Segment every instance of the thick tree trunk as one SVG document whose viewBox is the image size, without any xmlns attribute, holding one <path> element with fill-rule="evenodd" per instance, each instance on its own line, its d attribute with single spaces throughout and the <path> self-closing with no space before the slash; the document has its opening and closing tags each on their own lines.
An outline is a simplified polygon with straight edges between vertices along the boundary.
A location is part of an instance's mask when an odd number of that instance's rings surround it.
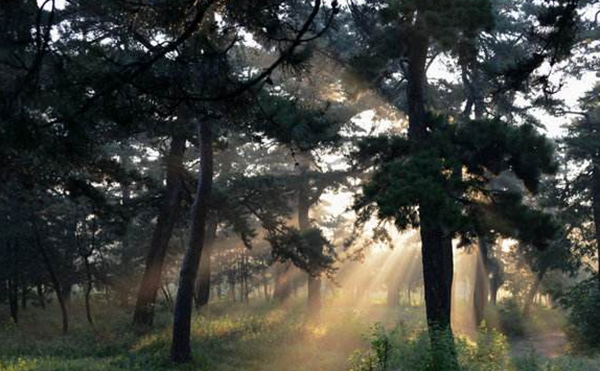
<svg viewBox="0 0 600 371">
<path fill-rule="evenodd" d="M 292 286 L 291 288 L 293 271 L 291 262 L 284 263 L 276 263 L 274 269 L 274 286 L 273 299 L 281 303 L 286 302 L 292 294 Z"/>
<path fill-rule="evenodd" d="M 300 231 L 304 231 L 310 228 L 310 217 L 309 215 L 311 204 L 308 173 L 310 167 L 311 155 L 307 152 L 302 152 L 298 157 L 298 167 L 300 178 L 300 183 L 298 193 L 298 225 Z M 309 272 L 307 280 L 308 296 L 308 309 L 310 314 L 317 317 L 319 316 L 321 308 L 321 278 L 313 272 Z"/>
<path fill-rule="evenodd" d="M 208 304 L 210 298 L 211 280 L 211 255 L 214 242 L 216 237 L 217 223 L 212 217 L 211 219 L 207 224 L 206 238 L 202 252 L 199 269 L 198 278 L 196 285 L 196 308 L 199 310 Z"/>
<path fill-rule="evenodd" d="M 451 292 L 453 277 L 453 267 L 452 246 L 451 239 L 444 235 L 442 228 L 437 221 L 431 219 L 431 214 L 435 215 L 432 210 L 427 211 L 422 208 L 420 212 L 421 218 L 421 227 L 422 255 L 427 321 L 430 330 L 440 330 L 444 331 L 451 330 Z"/>
<path fill-rule="evenodd" d="M 213 156 L 211 127 L 209 122 L 198 123 L 198 132 L 200 144 L 200 167 L 197 193 L 192 207 L 191 224 L 191 235 L 189 245 L 182 264 L 175 306 L 172 344 L 171 349 L 171 359 L 175 362 L 185 362 L 191 360 L 190 338 L 194 288 L 205 239 L 210 195 L 212 189 L 213 173 Z"/>
<path fill-rule="evenodd" d="M 308 280 L 308 303 L 309 313 L 314 316 L 319 316 L 322 304 L 321 299 L 321 292 L 322 282 L 320 277 L 314 277 L 309 275 Z"/>
<path fill-rule="evenodd" d="M 186 140 L 184 136 L 178 134 L 173 136 L 167 161 L 166 189 L 163 202 L 153 234 L 149 252 L 146 261 L 145 269 L 138 292 L 133 321 L 135 325 L 152 327 L 154 315 L 154 308 L 158 291 L 161 284 L 163 265 L 175 223 L 180 213 L 183 188 L 183 160 L 186 144 Z"/>
<path fill-rule="evenodd" d="M 452 335 L 451 322 L 451 296 L 453 277 L 453 256 L 451 235 L 446 232 L 438 219 L 439 206 L 422 202 L 419 206 L 420 232 L 422 247 L 422 259 L 427 323 L 433 351 L 433 368 L 437 370 L 458 369 L 458 363 Z M 425 94 L 427 57 L 429 46 L 429 38 L 419 29 L 423 26 L 417 17 L 410 39 L 408 54 L 409 63 L 408 72 L 408 87 L 409 139 L 417 144 L 428 137 L 428 126 L 426 121 Z M 435 349 L 448 349 L 445 354 L 440 353 Z"/>
</svg>

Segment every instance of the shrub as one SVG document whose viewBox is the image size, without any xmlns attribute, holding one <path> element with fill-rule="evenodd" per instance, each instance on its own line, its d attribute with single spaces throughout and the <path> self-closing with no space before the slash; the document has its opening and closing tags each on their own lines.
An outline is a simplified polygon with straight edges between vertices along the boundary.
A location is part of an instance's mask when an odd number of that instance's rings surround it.
<svg viewBox="0 0 600 371">
<path fill-rule="evenodd" d="M 498 308 L 498 319 L 501 330 L 504 334 L 510 337 L 520 337 L 524 335 L 525 331 L 525 322 L 521 308 L 516 300 L 511 298 L 503 301 Z"/>
<path fill-rule="evenodd" d="M 377 325 L 372 328 L 370 339 L 370 349 L 363 351 L 355 351 L 350 358 L 350 371 L 389 371 L 393 370 L 432 371 L 432 357 L 434 356 L 440 359 L 450 359 L 452 350 L 451 346 L 444 346 L 445 342 L 440 342 L 441 347 L 432 350 L 427 331 L 420 330 L 415 332 L 407 331 L 406 326 L 400 325 L 390 331 L 386 331 L 381 325 Z M 512 370 L 508 350 L 508 345 L 504 336 L 496 331 L 480 328 L 476 344 L 460 336 L 456 339 L 455 346 L 460 365 L 462 371 L 507 371 Z M 452 336 L 447 336 L 448 341 L 452 341 Z M 446 367 L 445 371 L 449 371 Z"/>
<path fill-rule="evenodd" d="M 580 283 L 572 288 L 562 299 L 561 302 L 568 310 L 567 321 L 567 334 L 576 347 L 581 350 L 600 350 L 600 327 L 597 326 L 600 322 L 600 285 L 596 279 L 592 279 Z"/>
</svg>

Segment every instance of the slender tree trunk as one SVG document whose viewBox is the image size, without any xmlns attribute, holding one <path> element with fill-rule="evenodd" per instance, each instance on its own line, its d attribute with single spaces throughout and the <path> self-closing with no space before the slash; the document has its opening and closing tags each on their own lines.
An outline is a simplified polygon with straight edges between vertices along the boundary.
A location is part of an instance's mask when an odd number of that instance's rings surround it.
<svg viewBox="0 0 600 371">
<path fill-rule="evenodd" d="M 488 301 L 489 284 L 488 271 L 488 241 L 484 238 L 479 238 L 478 248 L 481 261 L 478 256 L 477 258 L 476 273 L 475 278 L 473 296 L 473 300 L 474 304 L 476 325 L 479 326 L 483 322 L 486 308 Z"/>
<path fill-rule="evenodd" d="M 497 303 L 497 298 L 499 289 L 498 285 L 495 284 L 493 280 L 492 281 L 490 287 L 490 303 L 495 306 Z"/>
<path fill-rule="evenodd" d="M 458 369 L 458 364 L 452 336 L 451 321 L 451 296 L 453 277 L 453 256 L 451 235 L 441 225 L 438 214 L 439 209 L 438 205 L 421 202 L 419 209 L 420 231 L 422 247 L 422 257 L 426 310 L 427 323 L 432 344 L 433 354 L 433 369 L 438 370 L 447 370 Z M 417 144 L 428 137 L 428 129 L 425 102 L 426 66 L 429 47 L 429 39 L 420 29 L 423 25 L 418 16 L 410 38 L 410 43 L 408 47 L 408 87 L 409 139 Z M 434 349 L 448 349 L 450 353 L 440 354 Z"/>
<path fill-rule="evenodd" d="M 173 311 L 174 308 L 172 296 L 170 291 L 168 287 L 168 285 L 162 285 L 161 288 L 161 290 L 165 299 L 165 301 L 167 304 L 170 310 Z"/>
<path fill-rule="evenodd" d="M 392 278 L 392 282 L 388 282 L 387 289 L 387 299 L 386 303 L 388 308 L 395 308 L 399 307 L 400 295 L 400 291 L 398 286 L 394 278 Z"/>
<path fill-rule="evenodd" d="M 208 304 L 210 298 L 211 278 L 211 255 L 214 243 L 216 237 L 217 223 L 213 218 L 208 218 L 210 219 L 207 225 L 207 230 L 205 244 L 203 249 L 199 268 L 198 279 L 196 285 L 196 308 L 199 310 Z"/>
<path fill-rule="evenodd" d="M 229 286 L 229 293 L 231 300 L 231 301 L 235 302 L 237 301 L 236 296 L 236 287 L 235 278 L 234 276 L 230 276 L 229 278 L 228 276 Z"/>
<path fill-rule="evenodd" d="M 18 324 L 18 316 L 19 312 L 18 303 L 18 286 L 13 278 L 11 278 L 6 281 L 8 294 L 9 306 L 10 316 L 12 320 L 15 324 Z"/>
<path fill-rule="evenodd" d="M 87 320 L 90 326 L 94 326 L 93 316 L 91 310 L 91 301 L 90 299 L 93 288 L 93 281 L 91 267 L 87 254 L 84 258 L 84 263 L 86 271 L 87 284 L 85 291 L 85 307 Z"/>
<path fill-rule="evenodd" d="M 175 223 L 180 213 L 183 188 L 183 160 L 186 144 L 186 140 L 183 135 L 177 134 L 172 137 L 167 163 L 166 188 L 163 202 L 153 234 L 149 252 L 146 261 L 145 269 L 138 292 L 133 321 L 135 325 L 148 327 L 152 326 L 154 315 L 154 308 L 158 290 L 161 285 L 163 265 Z"/>
<path fill-rule="evenodd" d="M 27 297 L 29 290 L 23 285 L 21 288 L 21 307 L 24 312 L 27 308 Z"/>
<path fill-rule="evenodd" d="M 69 325 L 68 312 L 66 302 L 64 298 L 60 282 L 45 248 L 41 239 L 36 221 L 35 215 L 32 215 L 32 223 L 36 246 L 40 254 L 49 274 L 60 306 L 62 317 L 62 329 L 63 335 L 68 334 Z"/>
<path fill-rule="evenodd" d="M 44 297 L 43 287 L 41 283 L 37 283 L 36 286 L 36 291 L 38 298 L 39 304 L 42 309 L 46 309 L 45 296 Z"/>
<path fill-rule="evenodd" d="M 600 285 L 600 159 L 595 158 L 594 161 L 592 173 L 592 203 L 594 222 L 595 230 L 595 234 L 597 253 L 598 264 L 597 275 L 598 282 Z"/>
<path fill-rule="evenodd" d="M 540 284 L 544 277 L 546 272 L 545 270 L 541 270 L 535 277 L 534 281 L 530 289 L 525 298 L 523 310 L 523 315 L 528 318 L 531 314 L 535 298 L 539 290 Z"/>
<path fill-rule="evenodd" d="M 269 295 L 268 280 L 265 272 L 263 272 L 262 277 L 263 290 L 264 294 L 265 301 L 269 302 Z"/>
<path fill-rule="evenodd" d="M 190 335 L 194 288 L 205 239 L 208 210 L 213 178 L 213 156 L 211 127 L 209 122 L 198 123 L 198 132 L 200 143 L 200 168 L 197 192 L 192 209 L 190 242 L 182 264 L 179 283 L 175 305 L 173 336 L 171 348 L 171 359 L 175 362 L 185 362 L 191 360 Z"/>
</svg>

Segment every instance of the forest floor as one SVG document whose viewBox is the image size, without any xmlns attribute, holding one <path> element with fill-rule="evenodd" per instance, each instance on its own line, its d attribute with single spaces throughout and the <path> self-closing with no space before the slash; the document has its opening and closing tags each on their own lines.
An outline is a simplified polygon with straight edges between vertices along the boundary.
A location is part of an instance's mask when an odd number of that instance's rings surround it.
<svg viewBox="0 0 600 371">
<path fill-rule="evenodd" d="M 320 322 L 308 321 L 303 314 L 303 303 L 299 301 L 282 309 L 262 303 L 249 306 L 220 303 L 211 306 L 201 314 L 194 317 L 192 334 L 193 338 L 194 362 L 183 366 L 177 366 L 167 362 L 169 347 L 171 314 L 167 308 L 160 308 L 152 333 L 139 334 L 130 325 L 131 314 L 119 308 L 107 307 L 98 302 L 94 306 L 96 325 L 92 329 L 86 322 L 80 303 L 72 303 L 70 334 L 61 336 L 59 310 L 53 306 L 45 310 L 30 308 L 23 312 L 19 328 L 0 316 L 0 371 L 103 371 L 138 370 L 273 371 L 340 371 L 349 370 L 349 357 L 358 350 L 366 350 L 369 346 L 369 334 L 374 323 L 379 322 L 389 328 L 400 322 L 416 328 L 423 325 L 423 309 L 418 307 L 405 307 L 391 311 L 381 304 L 359 311 L 346 308 L 330 307 L 324 309 Z M 525 359 L 515 363 L 521 366 L 509 370 L 526 371 L 587 371 L 600 370 L 600 361 L 567 357 L 558 357 L 545 367 L 529 353 L 530 346 L 541 349 L 540 356 L 555 356 L 564 339 L 542 336 L 512 341 L 513 350 L 511 355 Z M 487 370 L 487 368 L 469 368 L 469 370 Z M 0 313 L 5 314 L 5 308 L 0 308 Z"/>
<path fill-rule="evenodd" d="M 567 352 L 568 342 L 565 333 L 559 329 L 554 329 L 549 331 L 544 331 L 540 333 L 532 334 L 528 336 L 510 341 L 511 349 L 511 354 L 515 356 L 524 356 L 534 351 L 537 355 L 552 358 L 562 356 Z"/>
</svg>

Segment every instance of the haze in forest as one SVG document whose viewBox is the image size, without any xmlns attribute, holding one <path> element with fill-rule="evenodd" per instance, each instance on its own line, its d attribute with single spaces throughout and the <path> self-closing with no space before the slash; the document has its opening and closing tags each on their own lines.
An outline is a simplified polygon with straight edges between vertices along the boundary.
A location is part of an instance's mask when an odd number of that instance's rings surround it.
<svg viewBox="0 0 600 371">
<path fill-rule="evenodd" d="M 598 78 L 600 1 L 594 0 L 268 0 L 259 2 L 247 0 L 1 0 L 0 13 L 0 370 L 214 370 L 483 371 L 600 370 L 600 107 Z"/>
</svg>

